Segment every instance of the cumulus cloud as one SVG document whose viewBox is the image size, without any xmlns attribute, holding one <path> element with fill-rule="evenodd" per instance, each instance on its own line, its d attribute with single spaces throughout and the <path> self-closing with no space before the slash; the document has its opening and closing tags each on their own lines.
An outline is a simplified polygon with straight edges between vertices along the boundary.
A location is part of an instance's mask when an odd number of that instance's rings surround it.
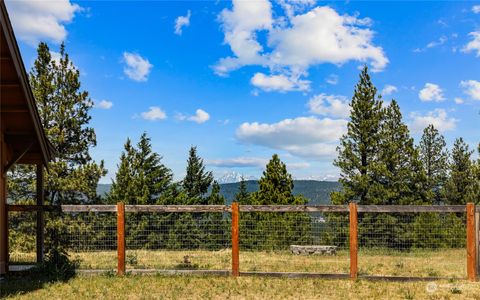
<svg viewBox="0 0 480 300">
<path fill-rule="evenodd" d="M 277 75 L 266 75 L 262 73 L 256 73 L 251 80 L 252 85 L 265 91 L 277 91 L 281 92 L 294 91 L 304 91 L 308 90 L 310 85 L 310 81 L 302 80 L 298 78 L 293 77 L 289 77 L 283 74 Z"/>
<path fill-rule="evenodd" d="M 309 101 L 307 105 L 312 113 L 325 116 L 337 117 L 342 118 L 346 118 L 350 116 L 350 111 L 349 100 L 345 96 L 335 95 L 329 95 L 322 93 L 321 94 L 313 96 Z"/>
<path fill-rule="evenodd" d="M 125 64 L 123 72 L 131 79 L 135 81 L 139 81 L 140 82 L 148 80 L 148 76 L 153 66 L 148 59 L 141 57 L 138 53 L 123 52 L 123 61 Z"/>
<path fill-rule="evenodd" d="M 82 10 L 78 4 L 72 3 L 68 0 L 42 1 L 10 0 L 6 3 L 15 33 L 18 38 L 33 46 L 37 45 L 40 40 L 48 40 L 56 43 L 60 43 L 66 39 L 68 33 L 64 25 L 72 22 L 76 13 Z"/>
<path fill-rule="evenodd" d="M 472 32 L 468 35 L 472 37 L 472 40 L 468 43 L 462 48 L 462 51 L 466 53 L 475 52 L 476 52 L 476 57 L 480 57 L 480 31 L 475 31 L 477 32 Z"/>
<path fill-rule="evenodd" d="M 383 96 L 386 96 L 396 92 L 398 91 L 398 88 L 395 86 L 387 84 L 388 85 L 385 85 L 381 92 L 382 97 Z"/>
<path fill-rule="evenodd" d="M 103 109 L 109 110 L 108 109 L 112 108 L 113 104 L 113 102 L 106 100 L 102 100 L 99 102 L 95 104 L 97 105 L 94 105 L 98 108 Z"/>
<path fill-rule="evenodd" d="M 195 122 L 199 124 L 200 124 L 204 123 L 210 119 L 210 115 L 205 111 L 201 109 L 197 109 L 195 115 L 191 116 L 183 115 L 185 114 L 180 113 L 176 115 L 176 119 L 182 121 L 186 120 L 189 121 Z"/>
<path fill-rule="evenodd" d="M 458 121 L 454 118 L 448 117 L 447 112 L 443 109 L 434 109 L 436 110 L 426 113 L 428 114 L 423 115 L 417 112 L 412 112 L 410 115 L 412 121 L 410 125 L 412 131 L 417 133 L 422 132 L 424 128 L 431 124 L 437 129 L 441 132 L 444 132 L 450 130 L 454 130 Z"/>
<path fill-rule="evenodd" d="M 330 118 L 321 119 L 314 117 L 299 117 L 294 119 L 286 119 L 279 122 L 270 124 L 254 122 L 241 124 L 236 132 L 236 138 L 241 142 L 248 144 L 252 144 L 277 149 L 284 150 L 295 156 L 311 158 L 317 158 L 332 157 L 335 153 L 337 144 L 339 139 L 346 131 L 346 127 L 347 121 L 342 119 L 338 120 L 328 119 Z"/>
<path fill-rule="evenodd" d="M 480 14 L 480 5 L 474 5 L 472 8 L 472 12 L 476 14 Z"/>
<path fill-rule="evenodd" d="M 146 120 L 154 121 L 166 119 L 167 117 L 167 115 L 160 107 L 154 106 L 150 107 L 149 106 L 149 110 L 141 113 L 141 117 Z"/>
<path fill-rule="evenodd" d="M 205 111 L 201 109 L 197 109 L 196 112 L 196 114 L 190 117 L 188 117 L 188 120 L 195 122 L 199 124 L 203 123 L 209 120 L 210 119 L 210 115 Z"/>
<path fill-rule="evenodd" d="M 463 99 L 459 97 L 455 97 L 454 100 L 456 104 L 463 104 L 464 102 L 464 100 Z"/>
<path fill-rule="evenodd" d="M 374 45 L 372 41 L 375 33 L 369 28 L 371 20 L 367 18 L 362 19 L 355 16 L 341 15 L 328 6 L 316 7 L 304 13 L 295 13 L 299 10 L 294 9 L 286 12 L 286 16 L 279 16 L 275 19 L 272 13 L 272 5 L 268 0 L 248 1 L 233 0 L 233 9 L 224 9 L 219 16 L 224 34 L 224 43 L 229 45 L 233 55 L 228 57 L 221 58 L 214 67 L 215 72 L 220 75 L 226 75 L 230 72 L 247 65 L 258 65 L 269 69 L 272 75 L 257 73 L 251 81 L 252 85 L 259 79 L 271 79 L 280 80 L 291 90 L 306 90 L 310 82 L 300 79 L 308 75 L 308 69 L 314 65 L 328 63 L 340 65 L 350 61 L 369 62 L 372 66 L 374 71 L 381 71 L 387 66 L 388 60 L 382 48 Z M 257 38 L 259 33 L 266 35 L 266 44 Z M 287 91 L 284 89 L 272 88 L 268 87 L 267 91 Z M 301 87 L 293 85 L 291 78 L 295 78 L 297 83 L 302 83 Z M 290 5 L 294 1 L 280 1 Z M 280 5 L 287 11 L 286 5 Z"/>
<path fill-rule="evenodd" d="M 471 99 L 476 100 L 480 100 L 480 81 L 472 80 L 468 80 L 466 81 L 462 81 L 460 82 L 460 86 L 464 89 L 464 93 L 468 95 Z"/>
<path fill-rule="evenodd" d="M 439 102 L 445 100 L 445 98 L 443 94 L 443 90 L 441 89 L 439 85 L 431 83 L 426 83 L 423 89 L 420 90 L 419 95 L 420 100 L 425 102 L 432 101 Z"/>
<path fill-rule="evenodd" d="M 186 16 L 180 16 L 176 18 L 175 23 L 175 28 L 174 33 L 178 35 L 182 35 L 182 31 L 184 27 L 188 27 L 190 24 L 191 11 L 189 9 Z"/>
</svg>

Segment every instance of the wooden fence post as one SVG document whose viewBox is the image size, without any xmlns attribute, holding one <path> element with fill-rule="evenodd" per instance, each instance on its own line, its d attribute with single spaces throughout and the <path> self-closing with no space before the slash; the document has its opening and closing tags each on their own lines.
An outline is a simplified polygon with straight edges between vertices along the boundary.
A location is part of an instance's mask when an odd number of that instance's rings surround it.
<svg viewBox="0 0 480 300">
<path fill-rule="evenodd" d="M 237 202 L 233 202 L 231 206 L 232 220 L 232 276 L 236 277 L 239 276 L 239 220 L 239 206 Z"/>
<path fill-rule="evenodd" d="M 117 257 L 118 261 L 117 268 L 117 275 L 121 276 L 125 274 L 125 206 L 123 202 L 119 202 L 117 205 Z"/>
<path fill-rule="evenodd" d="M 475 212 L 475 235 L 476 241 L 475 239 L 476 251 L 476 257 L 477 271 L 477 275 L 480 274 L 480 212 Z"/>
<path fill-rule="evenodd" d="M 349 206 L 350 236 L 349 241 L 350 239 L 350 279 L 356 279 L 358 275 L 358 222 L 357 203 L 350 203 Z"/>
<path fill-rule="evenodd" d="M 467 203 L 466 209 L 467 213 L 467 276 L 468 280 L 472 281 L 476 281 L 476 273 L 477 269 L 476 258 L 477 253 L 476 252 L 476 244 L 475 221 L 475 207 L 474 203 Z"/>
</svg>

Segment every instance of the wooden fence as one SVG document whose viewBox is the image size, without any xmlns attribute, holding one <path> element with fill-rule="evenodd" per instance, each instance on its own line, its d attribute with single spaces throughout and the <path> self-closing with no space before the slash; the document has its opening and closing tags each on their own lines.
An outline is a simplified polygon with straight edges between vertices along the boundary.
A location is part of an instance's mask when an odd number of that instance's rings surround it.
<svg viewBox="0 0 480 300">
<path fill-rule="evenodd" d="M 44 212 L 55 212 L 74 213 L 89 212 L 104 213 L 108 212 L 117 214 L 117 274 L 121 277 L 126 271 L 125 213 L 144 213 L 148 212 L 155 213 L 193 213 L 208 212 L 231 213 L 231 238 L 232 260 L 231 271 L 207 271 L 189 270 L 171 271 L 175 273 L 185 273 L 230 274 L 231 276 L 252 275 L 299 277 L 311 277 L 358 278 L 358 213 L 462 213 L 466 215 L 466 252 L 467 278 L 471 281 L 475 281 L 480 270 L 480 206 L 475 206 L 472 202 L 465 205 L 424 206 L 420 205 L 358 205 L 354 203 L 347 205 L 241 205 L 233 202 L 231 206 L 223 205 L 126 205 L 122 202 L 115 205 L 63 205 L 59 206 L 41 205 L 7 205 L 8 212 L 36 212 L 42 221 Z M 250 213 L 252 212 L 310 212 L 331 213 L 336 212 L 349 214 L 349 242 L 350 274 L 342 274 L 298 273 L 286 272 L 241 272 L 239 255 L 240 249 L 239 245 L 240 235 L 239 222 L 242 213 Z M 43 228 L 37 228 L 37 261 L 43 260 Z M 415 279 L 432 279 L 434 278 L 392 277 L 384 277 L 380 279 L 408 280 Z M 374 279 L 378 276 L 360 276 Z"/>
</svg>

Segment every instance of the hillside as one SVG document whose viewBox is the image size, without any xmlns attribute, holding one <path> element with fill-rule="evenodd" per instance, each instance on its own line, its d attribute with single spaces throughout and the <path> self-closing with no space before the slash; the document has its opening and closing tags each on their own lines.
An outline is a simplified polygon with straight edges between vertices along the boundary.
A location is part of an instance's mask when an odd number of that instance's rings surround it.
<svg viewBox="0 0 480 300">
<path fill-rule="evenodd" d="M 337 182 L 306 180 L 294 180 L 294 189 L 293 191 L 295 195 L 303 195 L 307 198 L 310 199 L 309 204 L 330 204 L 330 194 L 332 191 L 340 189 L 340 184 Z M 229 183 L 221 184 L 221 194 L 227 199 L 227 203 L 231 203 L 239 187 L 239 181 L 234 183 Z M 103 196 L 110 190 L 110 184 L 98 184 L 97 193 Z M 251 192 L 258 190 L 258 182 L 254 180 L 246 181 L 248 191 Z"/>
</svg>

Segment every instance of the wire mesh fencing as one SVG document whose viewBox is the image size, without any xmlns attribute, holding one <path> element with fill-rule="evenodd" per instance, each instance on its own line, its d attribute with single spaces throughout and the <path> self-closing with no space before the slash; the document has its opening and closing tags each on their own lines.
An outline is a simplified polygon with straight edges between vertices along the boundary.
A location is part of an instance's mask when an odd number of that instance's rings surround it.
<svg viewBox="0 0 480 300">
<path fill-rule="evenodd" d="M 302 272 L 325 273 L 339 273 L 344 274 L 348 273 L 349 265 L 348 247 L 349 237 L 348 213 L 330 213 L 324 214 L 320 213 L 294 212 L 245 212 L 240 214 L 240 271 L 245 272 Z"/>
<path fill-rule="evenodd" d="M 359 256 L 359 275 L 402 276 L 464 278 L 466 273 L 466 222 L 465 213 L 449 213 L 426 212 L 422 213 L 359 213 L 358 224 Z"/>
<path fill-rule="evenodd" d="M 62 245 L 72 259 L 78 262 L 80 269 L 115 269 L 117 265 L 117 219 L 115 213 L 107 212 L 75 212 L 73 213 L 49 213 L 46 224 L 47 235 Z"/>
<path fill-rule="evenodd" d="M 63 247 L 78 264 L 81 269 L 111 270 L 126 265 L 126 270 L 161 270 L 220 271 L 233 274 L 264 273 L 279 273 L 327 274 L 351 276 L 382 276 L 458 278 L 475 278 L 475 257 L 478 253 L 480 231 L 479 226 L 479 211 L 473 205 L 436 207 L 416 206 L 350 206 L 237 206 L 183 206 L 179 205 L 163 206 L 119 206 L 110 205 L 86 206 L 64 206 L 51 212 L 45 211 L 45 224 L 46 250 L 51 239 Z M 36 207 L 32 207 L 32 211 L 21 211 L 9 210 L 9 230 L 10 264 L 33 264 L 36 260 Z"/>
<path fill-rule="evenodd" d="M 229 215 L 221 212 L 200 212 L 196 213 L 180 212 L 133 212 L 125 214 L 126 242 L 126 269 L 184 270 L 229 270 L 231 265 L 231 220 Z"/>
<path fill-rule="evenodd" d="M 8 235 L 8 242 L 10 251 L 9 256 L 9 262 L 12 264 L 22 264 L 31 265 L 36 263 L 36 212 L 9 212 L 8 226 L 9 230 Z"/>
</svg>

